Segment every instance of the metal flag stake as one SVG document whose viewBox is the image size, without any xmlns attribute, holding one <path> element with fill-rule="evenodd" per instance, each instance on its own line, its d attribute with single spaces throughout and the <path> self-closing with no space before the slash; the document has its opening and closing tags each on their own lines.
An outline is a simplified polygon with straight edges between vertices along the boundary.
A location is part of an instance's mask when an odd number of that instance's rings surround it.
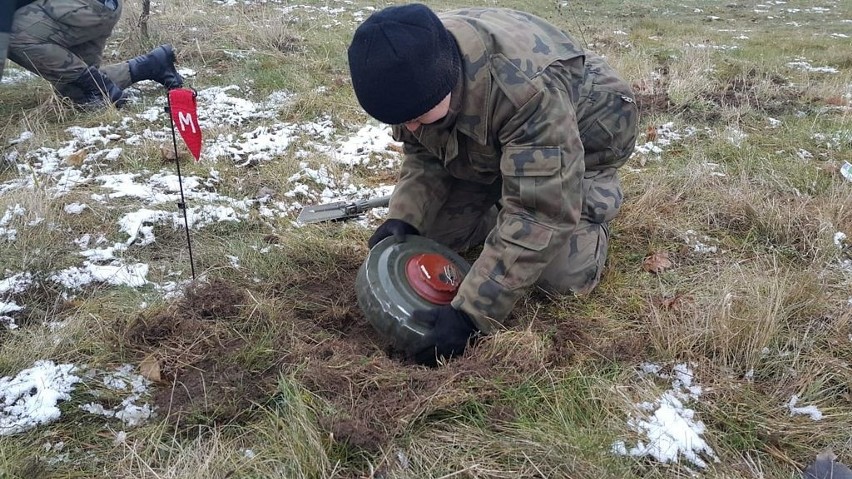
<svg viewBox="0 0 852 479">
<path fill-rule="evenodd" d="M 200 158 L 200 154 L 202 135 L 197 113 L 197 93 L 194 89 L 184 88 L 176 88 L 168 91 L 168 105 L 165 110 L 169 113 L 178 179 L 179 180 L 180 200 L 177 206 L 182 212 L 184 220 L 192 277 L 194 281 L 196 278 L 189 224 L 187 214 L 185 198 L 182 183 L 182 176 L 180 166 L 180 160 L 178 155 L 175 128 L 176 124 L 182 138 L 197 162 Z"/>
</svg>

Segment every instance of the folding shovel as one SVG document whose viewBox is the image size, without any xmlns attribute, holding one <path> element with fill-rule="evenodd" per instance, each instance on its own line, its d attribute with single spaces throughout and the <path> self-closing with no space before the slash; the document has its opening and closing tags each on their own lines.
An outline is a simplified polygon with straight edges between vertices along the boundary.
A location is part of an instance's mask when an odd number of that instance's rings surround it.
<svg viewBox="0 0 852 479">
<path fill-rule="evenodd" d="M 388 206 L 390 199 L 389 195 L 372 199 L 349 202 L 339 202 L 309 206 L 305 207 L 300 213 L 297 219 L 297 223 L 304 224 L 315 223 L 329 221 L 339 221 L 351 219 L 359 216 L 370 209 L 378 207 L 384 207 Z"/>
</svg>

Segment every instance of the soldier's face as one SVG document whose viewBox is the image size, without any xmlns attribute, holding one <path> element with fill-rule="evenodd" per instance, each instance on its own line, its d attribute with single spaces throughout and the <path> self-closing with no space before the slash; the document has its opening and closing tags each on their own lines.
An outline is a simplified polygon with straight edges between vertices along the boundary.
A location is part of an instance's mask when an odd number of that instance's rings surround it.
<svg viewBox="0 0 852 479">
<path fill-rule="evenodd" d="M 440 103 L 422 115 L 414 119 L 404 123 L 404 125 L 409 131 L 413 132 L 417 130 L 421 125 L 434 123 L 444 118 L 448 114 L 451 96 L 449 93 Z"/>
</svg>

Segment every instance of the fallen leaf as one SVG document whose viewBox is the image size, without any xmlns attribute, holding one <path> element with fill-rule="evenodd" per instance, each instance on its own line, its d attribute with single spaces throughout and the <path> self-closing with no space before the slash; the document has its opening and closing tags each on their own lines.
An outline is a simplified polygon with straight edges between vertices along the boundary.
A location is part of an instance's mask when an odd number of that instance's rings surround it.
<svg viewBox="0 0 852 479">
<path fill-rule="evenodd" d="M 65 158 L 65 162 L 70 165 L 75 166 L 81 166 L 86 158 L 87 156 L 87 149 L 83 148 L 72 153 Z"/>
<path fill-rule="evenodd" d="M 647 141 L 651 142 L 655 140 L 657 136 L 657 132 L 656 127 L 655 125 L 649 125 L 646 130 L 646 137 Z"/>
<path fill-rule="evenodd" d="M 386 146 L 386 150 L 398 153 L 403 153 L 403 151 L 402 146 L 394 143 L 391 143 Z"/>
<path fill-rule="evenodd" d="M 849 103 L 848 102 L 844 97 L 840 96 L 833 96 L 825 98 L 825 100 L 826 104 L 834 106 L 844 106 Z"/>
<path fill-rule="evenodd" d="M 153 382 L 159 382 L 161 379 L 160 365 L 158 359 L 153 355 L 148 355 L 140 364 L 140 372 L 143 377 Z"/>
<path fill-rule="evenodd" d="M 666 309 L 677 309 L 677 305 L 679 297 L 677 296 L 673 296 L 675 297 L 664 298 L 661 302 L 661 306 Z"/>
<path fill-rule="evenodd" d="M 675 294 L 674 296 L 659 297 L 654 299 L 653 301 L 656 306 L 662 309 L 675 311 L 680 310 L 685 303 L 691 303 L 693 299 L 691 296 L 679 294 Z"/>
<path fill-rule="evenodd" d="M 829 174 L 834 175 L 840 172 L 840 166 L 837 164 L 833 162 L 829 162 L 824 164 L 823 164 L 820 169 L 824 172 L 828 173 Z"/>
<path fill-rule="evenodd" d="M 656 252 L 648 256 L 643 260 L 642 267 L 644 271 L 656 274 L 658 274 L 672 267 L 673 264 L 669 258 L 667 252 Z"/>
</svg>

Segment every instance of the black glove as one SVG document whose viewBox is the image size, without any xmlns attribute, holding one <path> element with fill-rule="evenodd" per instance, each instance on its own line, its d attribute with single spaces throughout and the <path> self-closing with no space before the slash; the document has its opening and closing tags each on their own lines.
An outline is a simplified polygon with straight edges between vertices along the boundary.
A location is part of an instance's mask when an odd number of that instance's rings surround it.
<svg viewBox="0 0 852 479">
<path fill-rule="evenodd" d="M 388 219 L 378 227 L 368 241 L 368 245 L 371 249 L 379 242 L 389 236 L 394 235 L 399 242 L 404 241 L 406 235 L 419 235 L 419 231 L 412 225 L 404 221 L 396 219 Z"/>
<path fill-rule="evenodd" d="M 426 325 L 431 326 L 432 330 L 425 338 L 427 346 L 413 353 L 414 360 L 421 364 L 428 365 L 435 365 L 439 357 L 449 358 L 455 355 L 462 355 L 469 341 L 478 331 L 468 314 L 449 305 L 445 305 L 431 309 L 414 311 L 413 316 L 414 320 Z"/>
</svg>

